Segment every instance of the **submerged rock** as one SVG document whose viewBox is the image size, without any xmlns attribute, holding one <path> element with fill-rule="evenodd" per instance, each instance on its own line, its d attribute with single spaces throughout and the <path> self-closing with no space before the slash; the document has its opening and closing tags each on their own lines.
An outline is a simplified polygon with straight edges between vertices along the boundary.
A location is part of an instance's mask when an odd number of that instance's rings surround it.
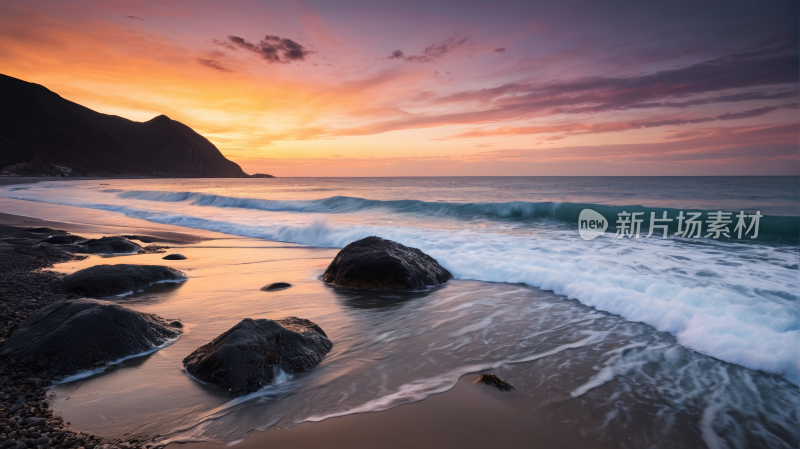
<svg viewBox="0 0 800 449">
<path fill-rule="evenodd" d="M 169 267 L 156 265 L 139 265 L 127 264 L 107 265 L 103 264 L 76 271 L 64 278 L 64 286 L 69 291 L 89 296 L 112 296 L 139 290 L 156 282 L 165 281 L 179 281 L 188 278 L 184 273 Z"/>
<path fill-rule="evenodd" d="M 170 254 L 161 258 L 164 260 L 183 260 L 187 259 L 187 257 L 181 254 L 175 253 L 177 254 Z"/>
<path fill-rule="evenodd" d="M 142 247 L 139 245 L 123 237 L 103 237 L 101 238 L 88 240 L 78 245 L 76 252 L 84 253 L 97 254 L 135 253 L 142 251 Z"/>
<path fill-rule="evenodd" d="M 14 366 L 23 366 L 41 373 L 48 378 L 59 378 L 99 368 L 116 360 L 150 351 L 179 336 L 183 330 L 158 316 L 131 310 L 110 302 L 91 299 L 79 299 L 51 304 L 27 318 L 5 342 L 0 357 L 13 359 Z"/>
<path fill-rule="evenodd" d="M 280 374 L 297 375 L 308 371 L 317 366 L 332 347 L 332 343 L 320 327 L 311 321 L 294 317 L 288 317 L 280 320 L 262 319 L 254 320 L 247 318 L 242 321 L 210 342 L 198 348 L 183 360 L 186 372 L 197 379 L 232 391 L 245 393 L 255 391 L 270 383 Z"/>
<path fill-rule="evenodd" d="M 261 288 L 260 290 L 263 291 L 273 291 L 285 289 L 291 287 L 292 285 L 288 283 L 284 282 L 275 282 L 277 283 L 272 283 Z"/>
<path fill-rule="evenodd" d="M 491 374 L 483 374 L 473 383 L 482 383 L 488 385 L 493 386 L 502 391 L 516 390 L 511 384 L 507 382 L 502 380 L 495 375 Z"/>
<path fill-rule="evenodd" d="M 351 243 L 342 249 L 327 268 L 322 278 L 323 281 L 339 286 L 385 290 L 421 290 L 429 286 L 441 284 L 452 278 L 452 274 L 431 257 L 416 248 L 408 247 L 396 242 L 372 236 Z"/>
</svg>

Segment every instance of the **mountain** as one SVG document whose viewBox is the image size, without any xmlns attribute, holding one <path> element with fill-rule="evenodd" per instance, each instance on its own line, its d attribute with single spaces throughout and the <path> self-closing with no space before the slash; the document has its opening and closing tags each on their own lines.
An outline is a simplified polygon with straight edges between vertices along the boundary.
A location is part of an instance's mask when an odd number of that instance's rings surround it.
<svg viewBox="0 0 800 449">
<path fill-rule="evenodd" d="M 0 151 L 0 168 L 5 172 L 21 174 L 61 176 L 126 176 L 219 177 L 248 177 L 237 164 L 225 158 L 211 142 L 187 126 L 162 115 L 145 122 L 137 122 L 113 115 L 102 114 L 63 98 L 43 86 L 0 74 Z"/>
</svg>

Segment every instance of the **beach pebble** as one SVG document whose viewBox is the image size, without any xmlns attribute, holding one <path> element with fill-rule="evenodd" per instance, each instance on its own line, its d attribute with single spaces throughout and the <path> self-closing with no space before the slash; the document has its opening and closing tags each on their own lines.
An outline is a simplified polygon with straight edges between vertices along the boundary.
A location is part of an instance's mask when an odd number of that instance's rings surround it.
<svg viewBox="0 0 800 449">
<path fill-rule="evenodd" d="M 14 439 L 7 439 L 1 444 L 0 445 L 0 449 L 7 449 L 12 447 L 16 445 Z"/>
<path fill-rule="evenodd" d="M 275 282 L 277 283 L 272 283 L 261 288 L 261 291 L 273 291 L 285 289 L 291 287 L 292 285 L 288 283 L 284 282 Z"/>
<path fill-rule="evenodd" d="M 164 260 L 183 260 L 187 259 L 187 257 L 181 254 L 176 253 L 174 254 L 170 254 L 161 258 Z"/>
<path fill-rule="evenodd" d="M 46 437 L 41 437 L 37 439 L 36 440 L 36 445 L 47 445 L 51 444 L 51 442 L 50 438 Z"/>
<path fill-rule="evenodd" d="M 515 389 L 511 384 L 501 379 L 493 374 L 481 374 L 477 380 L 473 383 L 480 383 L 495 387 L 501 391 L 510 391 Z"/>
<path fill-rule="evenodd" d="M 13 447 L 15 448 L 13 449 L 27 449 L 28 447 L 28 445 L 24 442 L 22 442 Z"/>
<path fill-rule="evenodd" d="M 36 446 L 36 440 L 32 439 L 33 438 L 29 438 L 25 440 L 25 444 L 29 447 L 33 447 Z"/>
</svg>

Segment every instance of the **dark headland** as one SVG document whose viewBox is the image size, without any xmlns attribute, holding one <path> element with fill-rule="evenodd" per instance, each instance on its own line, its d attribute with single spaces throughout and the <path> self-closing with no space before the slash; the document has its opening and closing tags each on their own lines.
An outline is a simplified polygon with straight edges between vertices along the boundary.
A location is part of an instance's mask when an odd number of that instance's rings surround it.
<svg viewBox="0 0 800 449">
<path fill-rule="evenodd" d="M 129 176 L 240 178 L 250 177 L 237 164 L 225 158 L 215 145 L 189 127 L 164 115 L 160 115 L 146 122 L 136 122 L 117 116 L 100 113 L 65 99 L 43 86 L 0 74 L 0 160 L 0 175 L 77 177 L 86 176 L 118 177 Z M 256 177 L 273 177 L 269 175 L 260 175 Z"/>
</svg>

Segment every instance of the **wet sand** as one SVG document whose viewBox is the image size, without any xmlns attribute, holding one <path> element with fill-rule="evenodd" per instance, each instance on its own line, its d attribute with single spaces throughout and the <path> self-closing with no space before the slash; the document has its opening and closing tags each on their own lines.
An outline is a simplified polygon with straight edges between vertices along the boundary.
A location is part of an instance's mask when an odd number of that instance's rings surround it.
<svg viewBox="0 0 800 449">
<path fill-rule="evenodd" d="M 472 383 L 479 375 L 464 375 L 454 388 L 444 393 L 433 395 L 419 402 L 403 405 L 384 411 L 350 415 L 328 419 L 320 422 L 306 422 L 290 428 L 275 428 L 251 435 L 234 445 L 237 449 L 276 448 L 314 448 L 325 447 L 359 449 L 385 448 L 394 449 L 418 447 L 423 448 L 523 448 L 538 447 L 552 449 L 593 448 L 610 447 L 582 437 L 577 430 L 558 420 L 552 406 L 538 406 L 526 396 L 515 391 L 501 392 L 491 387 Z M 207 443 L 171 443 L 167 449 L 218 449 L 226 445 Z"/>
</svg>

